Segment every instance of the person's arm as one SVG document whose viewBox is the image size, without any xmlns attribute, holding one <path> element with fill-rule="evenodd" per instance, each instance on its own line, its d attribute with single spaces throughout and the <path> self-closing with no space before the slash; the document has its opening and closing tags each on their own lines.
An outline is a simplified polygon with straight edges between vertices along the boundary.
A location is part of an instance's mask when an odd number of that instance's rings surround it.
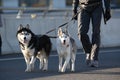
<svg viewBox="0 0 120 80">
<path fill-rule="evenodd" d="M 77 11 L 77 8 L 79 4 L 79 0 L 73 0 L 73 11 Z"/>
<path fill-rule="evenodd" d="M 105 10 L 105 20 L 107 21 L 111 18 L 111 14 L 110 11 L 111 13 L 110 4 L 110 0 L 104 0 Z"/>
<path fill-rule="evenodd" d="M 106 10 L 110 10 L 110 0 L 104 0 L 104 3 Z"/>
<path fill-rule="evenodd" d="M 77 15 L 76 15 L 77 14 L 77 8 L 79 4 L 79 0 L 73 0 L 73 3 L 72 6 L 73 6 L 73 9 L 72 9 L 73 10 L 73 16 L 75 20 L 77 20 Z M 76 15 L 76 16 L 75 15 Z"/>
</svg>

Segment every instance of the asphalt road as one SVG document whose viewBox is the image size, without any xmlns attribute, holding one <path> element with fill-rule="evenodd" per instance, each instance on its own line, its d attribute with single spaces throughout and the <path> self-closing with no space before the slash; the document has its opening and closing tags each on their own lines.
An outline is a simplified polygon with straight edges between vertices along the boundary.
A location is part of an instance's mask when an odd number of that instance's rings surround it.
<svg viewBox="0 0 120 80">
<path fill-rule="evenodd" d="M 39 67 L 39 61 L 37 60 L 35 64 L 35 71 L 30 73 L 28 73 L 24 72 L 26 66 L 22 54 L 6 55 L 0 56 L 0 80 L 120 80 L 120 48 L 111 48 L 107 49 L 101 49 L 100 51 L 99 58 L 99 62 L 100 66 L 97 68 L 93 68 L 86 66 L 85 61 L 85 56 L 82 51 L 78 51 L 76 59 L 76 68 L 75 66 L 76 71 L 74 72 L 70 72 L 70 70 L 68 70 L 64 73 L 59 73 L 58 70 L 58 57 L 56 52 L 51 52 L 51 56 L 49 58 L 49 70 L 46 72 L 40 71 L 38 67 Z"/>
</svg>

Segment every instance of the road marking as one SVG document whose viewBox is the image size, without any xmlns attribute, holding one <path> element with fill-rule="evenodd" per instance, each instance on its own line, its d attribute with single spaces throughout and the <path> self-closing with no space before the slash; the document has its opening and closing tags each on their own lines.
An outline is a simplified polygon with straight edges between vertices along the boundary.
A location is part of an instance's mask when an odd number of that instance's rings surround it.
<svg viewBox="0 0 120 80">
<path fill-rule="evenodd" d="M 8 58 L 0 59 L 0 61 L 5 61 L 14 60 L 25 59 L 23 57 L 20 57 L 16 58 Z"/>
<path fill-rule="evenodd" d="M 4 61 L 17 60 L 24 59 L 24 57 L 19 57 L 15 58 L 8 58 L 0 59 L 0 61 Z M 120 52 L 120 49 L 116 50 L 110 50 L 104 51 L 100 51 L 100 53 L 107 53 L 116 52 Z M 50 55 L 50 57 L 57 57 L 59 55 L 55 54 L 57 55 Z M 78 55 L 85 54 L 83 52 L 79 52 L 79 53 L 76 54 Z"/>
</svg>

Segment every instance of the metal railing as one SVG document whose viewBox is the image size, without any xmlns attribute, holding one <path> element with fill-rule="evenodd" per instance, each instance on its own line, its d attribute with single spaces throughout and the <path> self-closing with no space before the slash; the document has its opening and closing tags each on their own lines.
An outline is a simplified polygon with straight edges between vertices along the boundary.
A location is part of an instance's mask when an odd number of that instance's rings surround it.
<svg viewBox="0 0 120 80">
<path fill-rule="evenodd" d="M 59 9 L 55 8 L 57 9 L 53 8 L 47 8 L 33 7 L 0 7 L 0 10 L 18 10 L 31 11 L 45 11 L 50 12 L 54 12 L 58 11 L 56 12 L 63 11 L 72 11 L 72 9 L 70 8 Z"/>
</svg>

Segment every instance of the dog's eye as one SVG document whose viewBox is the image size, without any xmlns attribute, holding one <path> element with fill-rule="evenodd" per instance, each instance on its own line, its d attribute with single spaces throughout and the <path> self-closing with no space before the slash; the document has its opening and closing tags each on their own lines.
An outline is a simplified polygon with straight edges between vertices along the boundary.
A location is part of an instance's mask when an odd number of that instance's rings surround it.
<svg viewBox="0 0 120 80">
<path fill-rule="evenodd" d="M 67 36 L 64 37 L 67 38 Z"/>
<path fill-rule="evenodd" d="M 22 32 L 21 35 L 24 35 Z"/>
<path fill-rule="evenodd" d="M 29 35 L 29 33 L 26 33 L 26 35 Z"/>
<path fill-rule="evenodd" d="M 63 38 L 63 36 L 60 37 Z"/>
</svg>

